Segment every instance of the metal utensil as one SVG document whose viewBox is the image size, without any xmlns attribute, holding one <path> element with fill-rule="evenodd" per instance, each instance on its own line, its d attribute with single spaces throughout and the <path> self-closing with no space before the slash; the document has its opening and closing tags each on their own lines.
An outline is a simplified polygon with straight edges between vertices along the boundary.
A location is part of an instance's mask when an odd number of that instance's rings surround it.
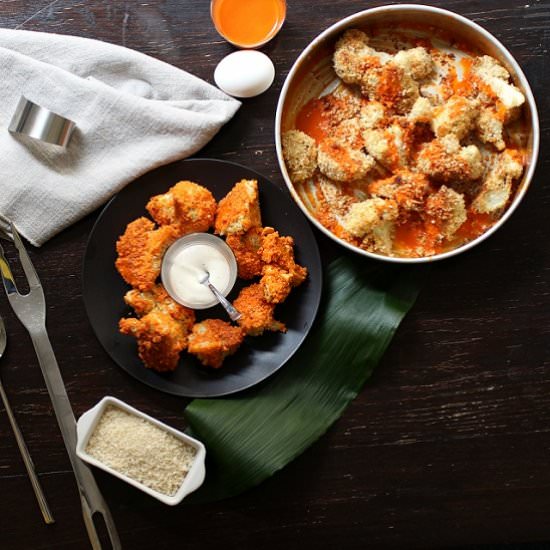
<svg viewBox="0 0 550 550">
<path fill-rule="evenodd" d="M 223 295 L 209 280 L 210 275 L 209 272 L 205 270 L 204 275 L 199 281 L 202 284 L 208 287 L 228 314 L 232 321 L 236 322 L 243 316 Z"/>
<path fill-rule="evenodd" d="M 0 396 L 7 414 L 13 432 L 21 455 L 34 491 L 38 504 L 46 524 L 53 524 L 55 521 L 51 513 L 37 475 L 29 452 L 18 425 L 2 383 L 1 377 L 0 380 Z M 7 344 L 7 336 L 4 321 L 0 315 L 0 360 L 5 352 Z"/>
<path fill-rule="evenodd" d="M 76 480 L 81 502 L 83 518 L 93 550 L 101 550 L 102 546 L 93 519 L 94 514 L 102 515 L 113 549 L 118 550 L 122 548 L 112 516 L 89 468 L 76 454 L 77 435 L 76 422 L 51 344 L 46 330 L 45 319 L 46 310 L 44 293 L 38 277 L 21 239 L 13 223 L 9 222 L 13 241 L 18 251 L 21 264 L 29 285 L 29 292 L 24 295 L 19 293 L 8 262 L 0 243 L 0 274 L 9 302 L 20 321 L 29 332 L 45 381 Z"/>
</svg>

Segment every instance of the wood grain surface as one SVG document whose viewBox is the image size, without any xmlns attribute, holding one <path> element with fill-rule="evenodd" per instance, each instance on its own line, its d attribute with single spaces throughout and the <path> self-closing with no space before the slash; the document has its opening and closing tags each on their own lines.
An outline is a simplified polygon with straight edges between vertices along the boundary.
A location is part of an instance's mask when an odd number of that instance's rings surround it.
<svg viewBox="0 0 550 550">
<path fill-rule="evenodd" d="M 520 62 L 534 90 L 541 118 L 542 148 L 536 177 L 523 203 L 504 227 L 486 242 L 462 256 L 434 265 L 416 306 L 404 322 L 372 380 L 331 430 L 299 459 L 269 481 L 238 498 L 210 505 L 167 507 L 99 471 L 97 480 L 111 507 L 125 549 L 296 548 L 433 548 L 528 543 L 527 548 L 550 548 L 550 484 L 550 189 L 545 176 L 549 169 L 550 98 L 550 2 L 530 0 L 451 0 L 431 3 L 470 17 L 498 37 Z M 5 414 L 0 409 L 0 549 L 7 550 L 34 549 L 78 550 L 90 547 L 81 518 L 74 480 L 29 338 L 0 294 L 0 310 L 8 322 L 9 350 L 0 362 L 2 377 L 58 523 L 44 526 Z M 96 0 L 1 0 L 0 25 L 7 28 L 62 33 L 94 38 L 130 47 L 187 70 L 210 82 L 217 62 L 233 49 L 212 28 L 207 0 L 124 1 Z M 86 240 L 98 213 L 94 213 L 31 253 L 47 296 L 49 331 L 77 417 L 106 394 L 114 395 L 178 428 L 183 428 L 184 400 L 159 393 L 130 378 L 110 361 L 94 336 L 83 309 L 80 271 Z M 277 73 L 273 87 L 260 97 L 245 101 L 239 113 L 198 156 L 234 160 L 258 170 L 282 186 L 283 182 L 276 163 L 273 133 L 276 101 L 284 79 L 296 56 L 318 32 L 343 17 L 378 3 L 346 0 L 288 0 L 288 17 L 280 35 L 263 49 L 275 62 Z M 326 257 L 342 252 L 317 233 Z"/>
</svg>

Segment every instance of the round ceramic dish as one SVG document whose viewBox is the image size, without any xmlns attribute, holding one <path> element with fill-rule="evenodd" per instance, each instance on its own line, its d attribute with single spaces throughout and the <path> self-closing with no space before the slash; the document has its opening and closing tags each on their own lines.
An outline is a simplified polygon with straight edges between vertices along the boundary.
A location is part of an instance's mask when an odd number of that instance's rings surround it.
<svg viewBox="0 0 550 550">
<path fill-rule="evenodd" d="M 278 161 L 284 178 L 292 196 L 304 213 L 317 228 L 344 247 L 367 257 L 397 263 L 424 263 L 447 258 L 468 250 L 494 233 L 511 215 L 523 198 L 532 179 L 539 151 L 539 123 L 535 101 L 527 80 L 517 62 L 503 45 L 487 31 L 468 19 L 449 11 L 428 6 L 404 4 L 380 7 L 359 12 L 336 23 L 317 36 L 305 49 L 291 68 L 281 91 L 276 113 L 275 136 Z M 281 133 L 295 127 L 295 120 L 302 107 L 311 99 L 319 97 L 333 87 L 336 77 L 332 67 L 332 54 L 336 40 L 346 29 L 370 27 L 368 26 L 387 27 L 432 27 L 435 34 L 441 33 L 452 36 L 456 41 L 497 59 L 510 73 L 514 82 L 525 94 L 524 116 L 527 135 L 527 160 L 525 170 L 510 205 L 497 222 L 479 237 L 459 247 L 433 256 L 414 258 L 391 257 L 366 251 L 338 237 L 318 221 L 305 203 L 289 176 L 282 156 Z"/>
</svg>

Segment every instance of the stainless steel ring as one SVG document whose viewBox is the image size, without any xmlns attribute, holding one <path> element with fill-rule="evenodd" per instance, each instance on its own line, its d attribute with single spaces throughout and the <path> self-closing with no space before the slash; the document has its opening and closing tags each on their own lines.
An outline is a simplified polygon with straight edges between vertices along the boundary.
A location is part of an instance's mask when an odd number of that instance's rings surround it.
<svg viewBox="0 0 550 550">
<path fill-rule="evenodd" d="M 12 118 L 8 129 L 11 132 L 25 135 L 31 138 L 43 141 L 52 144 L 65 147 L 68 143 L 75 126 L 74 122 L 32 102 L 22 95 Z"/>
</svg>

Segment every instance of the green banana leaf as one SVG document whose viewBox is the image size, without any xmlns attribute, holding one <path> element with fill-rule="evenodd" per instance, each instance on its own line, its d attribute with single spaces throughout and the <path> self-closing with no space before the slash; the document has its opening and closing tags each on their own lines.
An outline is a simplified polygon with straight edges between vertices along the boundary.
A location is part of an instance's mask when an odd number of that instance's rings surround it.
<svg viewBox="0 0 550 550">
<path fill-rule="evenodd" d="M 234 496 L 258 484 L 282 468 L 304 451 L 326 431 L 356 396 L 372 373 L 391 340 L 399 324 L 416 299 L 425 270 L 417 267 L 405 267 L 369 262 L 361 258 L 341 258 L 331 263 L 326 273 L 322 304 L 315 324 L 303 345 L 290 361 L 273 377 L 256 389 L 229 398 L 193 400 L 185 410 L 190 433 L 202 441 L 207 449 L 207 476 L 204 484 L 194 497 L 193 501 L 210 501 Z"/>
</svg>

